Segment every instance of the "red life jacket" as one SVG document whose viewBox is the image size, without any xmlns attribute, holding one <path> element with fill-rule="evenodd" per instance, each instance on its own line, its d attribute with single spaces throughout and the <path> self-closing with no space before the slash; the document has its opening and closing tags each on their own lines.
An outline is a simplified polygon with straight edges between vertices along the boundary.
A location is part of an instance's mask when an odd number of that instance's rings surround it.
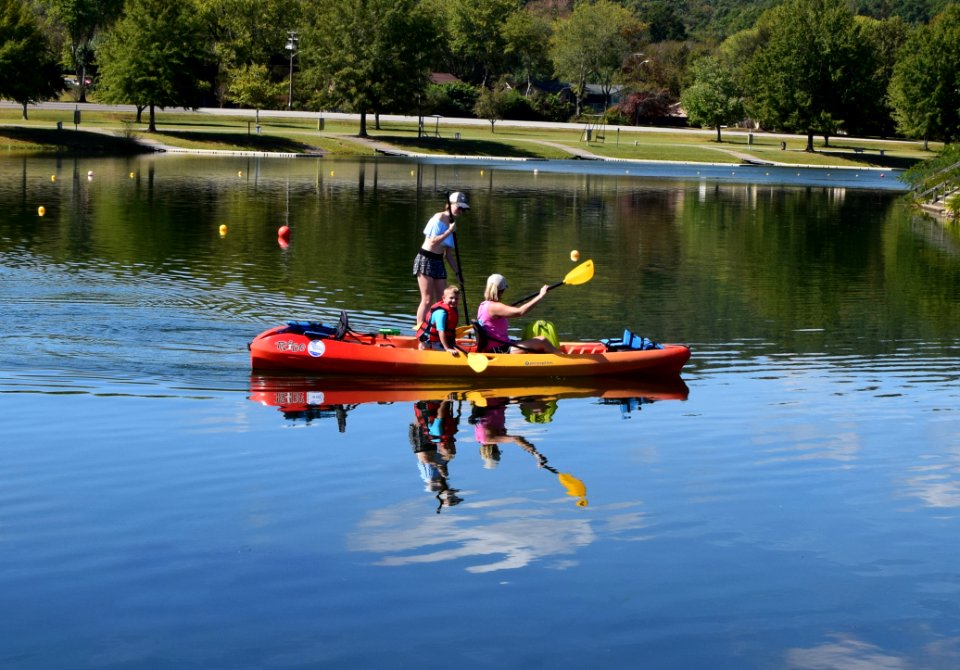
<svg viewBox="0 0 960 670">
<path fill-rule="evenodd" d="M 454 341 L 456 337 L 456 329 L 458 321 L 458 312 L 456 308 L 449 305 L 442 300 L 432 305 L 429 311 L 426 320 L 421 325 L 417 332 L 417 338 L 421 341 L 440 342 L 439 334 L 433 322 L 432 315 L 439 309 L 446 311 L 446 326 L 445 331 L 450 340 Z"/>
<path fill-rule="evenodd" d="M 429 442 L 436 442 L 445 443 L 452 442 L 458 430 L 458 417 L 450 413 L 442 419 L 439 428 L 439 435 L 430 432 L 434 422 L 438 420 L 441 401 L 420 401 L 415 404 L 415 414 L 423 439 Z"/>
</svg>

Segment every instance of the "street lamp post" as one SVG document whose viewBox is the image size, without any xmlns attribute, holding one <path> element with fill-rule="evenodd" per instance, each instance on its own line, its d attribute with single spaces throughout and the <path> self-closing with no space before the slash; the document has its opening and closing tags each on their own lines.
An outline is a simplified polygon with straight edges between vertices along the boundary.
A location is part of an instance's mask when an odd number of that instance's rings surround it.
<svg viewBox="0 0 960 670">
<path fill-rule="evenodd" d="M 297 46 L 298 36 L 296 31 L 288 31 L 288 41 L 285 48 L 289 51 L 289 77 L 288 100 L 288 109 L 292 108 L 293 73 L 293 61 Z"/>
</svg>

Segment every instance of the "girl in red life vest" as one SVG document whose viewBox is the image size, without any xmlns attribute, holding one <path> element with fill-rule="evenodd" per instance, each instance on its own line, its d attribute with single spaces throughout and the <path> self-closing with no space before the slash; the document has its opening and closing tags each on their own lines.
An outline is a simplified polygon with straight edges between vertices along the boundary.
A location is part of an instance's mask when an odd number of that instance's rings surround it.
<svg viewBox="0 0 960 670">
<path fill-rule="evenodd" d="M 451 286 L 444 290 L 442 300 L 432 305 L 426 318 L 417 333 L 421 349 L 433 349 L 448 352 L 455 356 L 459 355 L 456 345 L 456 330 L 458 318 L 459 287 Z"/>
</svg>

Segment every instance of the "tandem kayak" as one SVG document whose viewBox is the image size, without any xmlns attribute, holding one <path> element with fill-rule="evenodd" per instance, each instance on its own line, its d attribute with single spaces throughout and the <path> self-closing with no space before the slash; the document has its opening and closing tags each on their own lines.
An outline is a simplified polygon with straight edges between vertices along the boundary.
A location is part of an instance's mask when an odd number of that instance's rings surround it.
<svg viewBox="0 0 960 670">
<path fill-rule="evenodd" d="M 458 339 L 459 355 L 441 351 L 420 350 L 417 338 L 386 331 L 358 334 L 342 324 L 336 328 L 313 322 L 290 322 L 259 333 L 249 345 L 252 369 L 260 371 L 291 371 L 314 374 L 387 377 L 458 378 L 482 376 L 492 378 L 549 378 L 639 375 L 650 377 L 678 375 L 690 356 L 689 347 L 677 344 L 654 345 L 657 348 L 635 349 L 621 341 L 560 342 L 560 354 L 522 353 L 477 353 L 475 340 L 468 338 Z"/>
</svg>

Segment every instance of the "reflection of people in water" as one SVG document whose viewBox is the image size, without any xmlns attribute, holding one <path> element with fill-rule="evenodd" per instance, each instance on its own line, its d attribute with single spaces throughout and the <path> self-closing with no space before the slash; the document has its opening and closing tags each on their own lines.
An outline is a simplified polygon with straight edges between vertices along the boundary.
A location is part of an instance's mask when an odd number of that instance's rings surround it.
<svg viewBox="0 0 960 670">
<path fill-rule="evenodd" d="M 490 469 L 495 467 L 500 460 L 500 445 L 506 443 L 514 443 L 538 459 L 538 466 L 541 459 L 545 460 L 532 443 L 522 436 L 507 434 L 505 412 L 510 398 L 493 398 L 487 400 L 485 407 L 475 405 L 470 420 L 474 425 L 475 438 L 480 445 L 480 454 L 484 461 L 484 467 Z"/>
<path fill-rule="evenodd" d="M 500 445 L 509 442 L 516 444 L 536 458 L 537 466 L 545 469 L 558 476 L 558 480 L 565 487 L 567 495 L 578 498 L 576 506 L 587 507 L 586 488 L 583 482 L 570 474 L 559 472 L 547 463 L 547 457 L 539 452 L 533 444 L 523 436 L 508 434 L 506 427 L 506 408 L 509 402 L 508 398 L 487 399 L 485 406 L 475 404 L 470 419 L 475 428 L 475 437 L 480 445 L 480 454 L 484 461 L 484 467 L 490 469 L 496 467 L 501 458 Z M 520 401 L 521 411 L 527 421 L 536 423 L 549 422 L 557 404 L 553 401 Z"/>
<path fill-rule="evenodd" d="M 457 490 L 450 487 L 448 481 L 449 477 L 448 464 L 456 455 L 455 437 L 459 423 L 459 415 L 455 415 L 452 400 L 441 401 L 418 401 L 414 406 L 416 421 L 410 425 L 410 442 L 417 459 L 419 470 L 427 491 L 435 494 L 439 502 L 438 513 L 442 507 L 455 505 L 463 500 L 456 495 Z"/>
</svg>

